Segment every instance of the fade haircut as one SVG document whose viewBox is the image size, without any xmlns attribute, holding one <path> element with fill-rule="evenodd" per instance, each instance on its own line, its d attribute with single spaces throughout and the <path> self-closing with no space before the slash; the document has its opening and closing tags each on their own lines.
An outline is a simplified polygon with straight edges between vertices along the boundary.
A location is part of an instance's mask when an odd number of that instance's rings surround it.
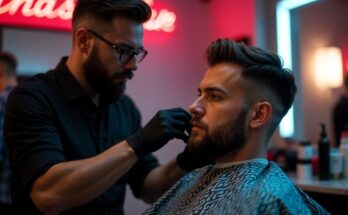
<svg viewBox="0 0 348 215">
<path fill-rule="evenodd" d="M 78 0 L 74 10 L 72 20 L 72 24 L 74 32 L 78 26 L 79 22 L 84 19 L 90 18 L 102 23 L 110 23 L 114 17 L 124 17 L 135 21 L 139 23 L 143 23 L 150 19 L 151 15 L 151 9 L 148 4 L 141 0 Z"/>
<path fill-rule="evenodd" d="M 260 91 L 265 90 L 269 92 L 276 97 L 275 99 L 269 98 L 274 109 L 277 108 L 276 115 L 277 115 L 273 125 L 273 131 L 279 123 L 281 119 L 289 110 L 293 102 L 297 90 L 294 77 L 291 71 L 288 69 L 283 68 L 283 63 L 280 57 L 276 54 L 270 51 L 261 49 L 256 47 L 246 46 L 245 44 L 236 42 L 230 39 L 219 39 L 212 42 L 206 51 L 206 55 L 209 66 L 213 66 L 222 63 L 234 63 L 243 67 L 241 77 L 245 80 L 250 82 L 249 87 L 258 87 L 256 90 Z M 254 93 L 258 91 L 252 91 L 251 93 Z M 280 104 L 274 104 L 275 102 Z"/>
<path fill-rule="evenodd" d="M 4 51 L 0 51 L 0 63 L 4 64 L 5 70 L 6 75 L 15 75 L 16 73 L 17 64 L 17 60 L 16 57 L 12 54 L 8 52 Z"/>
</svg>

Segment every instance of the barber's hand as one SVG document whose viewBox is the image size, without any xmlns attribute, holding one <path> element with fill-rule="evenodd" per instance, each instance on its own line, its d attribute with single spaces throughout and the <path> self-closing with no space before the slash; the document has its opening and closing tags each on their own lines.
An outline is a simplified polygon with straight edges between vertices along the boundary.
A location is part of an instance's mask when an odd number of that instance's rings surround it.
<svg viewBox="0 0 348 215">
<path fill-rule="evenodd" d="M 190 129 L 190 122 L 191 116 L 188 112 L 181 108 L 173 108 L 175 109 L 162 110 L 157 113 L 144 127 L 144 128 L 138 131 L 134 134 L 127 138 L 127 140 L 130 145 L 134 150 L 138 157 L 140 157 L 148 153 L 153 152 L 159 149 L 163 146 L 170 140 L 174 138 L 182 139 L 185 143 L 188 137 L 184 130 Z"/>
<path fill-rule="evenodd" d="M 186 146 L 184 150 L 184 151 L 177 155 L 177 156 L 176 160 L 178 165 L 182 170 L 186 171 L 190 171 L 210 164 L 214 164 L 216 162 L 212 158 L 204 156 L 195 156 L 190 153 L 187 146 Z"/>
</svg>

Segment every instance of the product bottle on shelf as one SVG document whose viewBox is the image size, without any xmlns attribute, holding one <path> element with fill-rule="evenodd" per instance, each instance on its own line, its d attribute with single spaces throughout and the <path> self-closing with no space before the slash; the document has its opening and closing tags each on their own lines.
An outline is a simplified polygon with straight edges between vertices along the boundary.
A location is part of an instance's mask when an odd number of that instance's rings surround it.
<svg viewBox="0 0 348 215">
<path fill-rule="evenodd" d="M 325 180 L 330 179 L 330 143 L 328 139 L 325 127 L 325 124 L 321 123 L 321 127 L 320 138 L 318 144 L 319 164 L 319 179 L 321 180 Z"/>
<path fill-rule="evenodd" d="M 297 147 L 297 157 L 296 172 L 297 178 L 302 179 L 311 179 L 313 175 L 312 168 L 312 163 L 313 153 L 313 149 L 309 141 L 301 141 Z"/>
</svg>

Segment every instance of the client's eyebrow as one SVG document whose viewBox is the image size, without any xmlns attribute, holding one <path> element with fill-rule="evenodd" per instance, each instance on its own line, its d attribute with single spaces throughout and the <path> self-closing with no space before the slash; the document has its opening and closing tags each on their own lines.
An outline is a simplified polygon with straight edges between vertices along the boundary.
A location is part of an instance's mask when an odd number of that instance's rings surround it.
<svg viewBox="0 0 348 215">
<path fill-rule="evenodd" d="M 218 87 L 206 87 L 208 88 L 204 88 L 202 91 L 202 89 L 198 88 L 198 92 L 201 93 L 202 93 L 203 90 L 206 94 L 207 93 L 212 93 L 216 92 L 221 93 L 225 95 L 229 94 L 224 90 Z"/>
</svg>

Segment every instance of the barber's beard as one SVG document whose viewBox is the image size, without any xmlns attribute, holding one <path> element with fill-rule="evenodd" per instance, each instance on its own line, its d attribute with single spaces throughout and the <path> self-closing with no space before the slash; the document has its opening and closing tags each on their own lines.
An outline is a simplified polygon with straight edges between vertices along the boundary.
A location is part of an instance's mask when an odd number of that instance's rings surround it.
<svg viewBox="0 0 348 215">
<path fill-rule="evenodd" d="M 238 116 L 233 122 L 222 127 L 217 128 L 212 131 L 210 135 L 208 133 L 208 126 L 204 126 L 206 131 L 205 136 L 202 136 L 194 131 L 191 134 L 188 141 L 188 149 L 191 154 L 195 157 L 200 158 L 204 157 L 207 159 L 215 159 L 224 155 L 228 153 L 233 153 L 237 152 L 244 146 L 246 138 L 245 135 L 245 126 L 248 109 L 243 108 L 241 112 Z"/>
<path fill-rule="evenodd" d="M 108 74 L 108 70 L 102 62 L 97 52 L 97 48 L 95 45 L 89 58 L 84 65 L 85 76 L 88 82 L 95 91 L 99 94 L 102 101 L 108 102 L 112 102 L 118 100 L 124 93 L 126 87 L 124 83 L 117 83 L 113 82 L 114 79 L 126 77 L 130 80 L 133 76 L 133 71 L 116 72 L 111 78 Z"/>
</svg>

